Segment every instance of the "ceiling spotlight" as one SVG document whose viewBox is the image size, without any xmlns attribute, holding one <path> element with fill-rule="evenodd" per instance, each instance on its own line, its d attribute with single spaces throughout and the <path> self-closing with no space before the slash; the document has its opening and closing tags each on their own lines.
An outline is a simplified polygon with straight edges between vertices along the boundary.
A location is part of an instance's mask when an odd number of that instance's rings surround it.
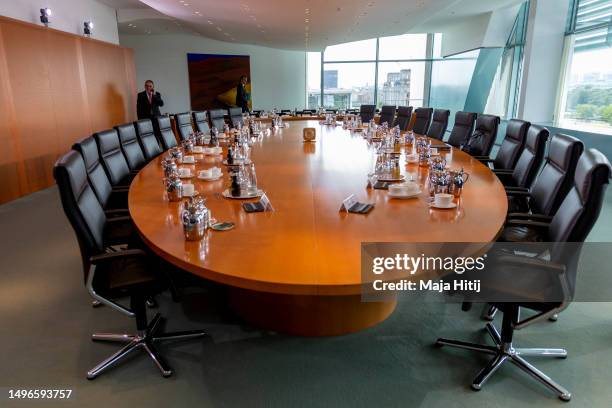
<svg viewBox="0 0 612 408">
<path fill-rule="evenodd" d="M 88 37 L 92 35 L 92 31 L 94 26 L 93 22 L 89 21 L 84 21 L 84 35 L 88 36 Z"/>
<path fill-rule="evenodd" d="M 50 25 L 49 24 L 49 18 L 52 14 L 52 12 L 50 8 L 41 8 L 40 11 L 40 21 L 46 26 Z"/>
</svg>

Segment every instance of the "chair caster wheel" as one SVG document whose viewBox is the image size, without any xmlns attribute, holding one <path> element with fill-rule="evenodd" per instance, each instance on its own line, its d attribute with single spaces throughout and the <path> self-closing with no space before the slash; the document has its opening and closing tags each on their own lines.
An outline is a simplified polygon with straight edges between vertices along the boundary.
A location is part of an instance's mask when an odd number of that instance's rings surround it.
<svg viewBox="0 0 612 408">
<path fill-rule="evenodd" d="M 432 345 L 436 348 L 442 348 L 443 346 L 443 344 L 438 341 L 437 341 Z"/>
<path fill-rule="evenodd" d="M 570 401 L 572 396 L 571 393 L 566 393 L 568 394 L 563 394 L 559 395 L 559 399 L 565 402 L 569 402 Z"/>
<path fill-rule="evenodd" d="M 472 390 L 475 391 L 479 391 L 481 390 L 481 386 L 477 384 L 472 384 L 471 387 Z"/>
<path fill-rule="evenodd" d="M 146 300 L 146 304 L 148 308 L 157 308 L 158 305 L 155 299 L 153 298 L 149 298 L 151 299 Z"/>
<path fill-rule="evenodd" d="M 166 372 L 162 373 L 162 375 L 164 378 L 168 378 L 172 376 L 173 372 L 171 371 Z"/>
</svg>

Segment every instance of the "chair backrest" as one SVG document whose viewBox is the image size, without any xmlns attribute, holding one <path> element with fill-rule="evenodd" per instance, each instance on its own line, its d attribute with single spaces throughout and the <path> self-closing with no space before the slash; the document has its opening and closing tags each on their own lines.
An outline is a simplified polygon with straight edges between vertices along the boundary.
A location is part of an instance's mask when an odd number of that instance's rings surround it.
<svg viewBox="0 0 612 408">
<path fill-rule="evenodd" d="M 119 137 L 115 129 L 108 129 L 94 134 L 94 137 L 97 143 L 100 159 L 102 163 L 110 181 L 113 186 L 122 183 L 129 176 L 130 172 L 129 166 L 121 149 Z"/>
<path fill-rule="evenodd" d="M 236 129 L 239 125 L 242 126 L 243 124 L 242 108 L 238 107 L 233 107 L 235 108 L 230 108 L 229 107 L 228 112 L 230 119 L 231 126 Z M 283 114 L 282 110 L 280 114 Z"/>
<path fill-rule="evenodd" d="M 577 163 L 572 186 L 552 220 L 548 230 L 548 242 L 584 242 L 600 214 L 604 199 L 605 193 L 611 174 L 610 162 L 599 150 L 589 149 L 584 151 Z"/>
<path fill-rule="evenodd" d="M 394 119 L 396 110 L 396 106 L 389 105 L 385 105 L 381 107 L 380 115 L 379 124 L 388 123 L 388 127 L 392 127 L 394 123 Z"/>
<path fill-rule="evenodd" d="M 174 115 L 177 130 L 180 140 L 184 140 L 188 139 L 191 134 L 193 134 L 193 129 L 191 121 L 191 115 L 188 111 L 184 113 L 179 113 Z"/>
<path fill-rule="evenodd" d="M 458 111 L 455 116 L 455 121 L 449 137 L 447 143 L 452 146 L 459 148 L 463 145 L 466 144 L 473 132 L 477 115 L 471 112 Z"/>
<path fill-rule="evenodd" d="M 412 115 L 412 111 L 413 107 L 411 106 L 401 106 L 397 108 L 397 114 L 392 126 L 399 126 L 401 131 L 405 131 L 408 130 L 408 126 Z"/>
<path fill-rule="evenodd" d="M 141 147 L 147 162 L 150 161 L 162 153 L 162 149 L 159 144 L 156 136 L 155 135 L 153 125 L 150 119 L 143 119 L 134 123 L 136 129 L 136 133 Z"/>
<path fill-rule="evenodd" d="M 129 167 L 129 169 L 133 171 L 138 170 L 146 164 L 146 159 L 137 138 L 135 127 L 133 123 L 127 123 L 115 127 L 119 137 L 121 149 L 125 157 Z"/>
<path fill-rule="evenodd" d="M 63 209 L 77 237 L 81 253 L 84 272 L 86 281 L 89 268 L 89 257 L 103 252 L 104 246 L 103 233 L 106 222 L 106 216 L 88 181 L 83 157 L 75 151 L 71 150 L 63 156 L 55 163 L 53 172 L 59 191 Z"/>
<path fill-rule="evenodd" d="M 374 105 L 361 105 L 359 110 L 359 114 L 363 123 L 367 123 L 374 118 L 376 106 Z"/>
<path fill-rule="evenodd" d="M 568 135 L 558 134 L 551 138 L 547 156 L 545 160 L 543 168 L 537 176 L 530 190 L 531 195 L 530 206 L 533 212 L 550 216 L 554 215 L 572 186 L 574 181 L 574 174 L 578 160 L 584 149 L 583 143 L 576 138 Z"/>
<path fill-rule="evenodd" d="M 424 107 L 415 109 L 416 118 L 415 122 L 412 128 L 413 132 L 420 135 L 425 135 L 429 127 L 431 120 L 433 112 L 433 108 L 422 108 Z"/>
<path fill-rule="evenodd" d="M 542 163 L 546 147 L 546 143 L 549 136 L 549 131 L 544 127 L 535 125 L 531 125 L 527 132 L 525 146 L 520 155 L 512 174 L 515 185 L 520 187 L 529 188 L 539 171 Z"/>
<path fill-rule="evenodd" d="M 516 119 L 511 119 L 507 125 L 506 134 L 494 161 L 495 168 L 502 169 L 514 169 L 523 148 L 524 148 L 527 131 L 531 123 L 529 122 Z"/>
<path fill-rule="evenodd" d="M 158 138 L 161 142 L 163 149 L 166 150 L 177 146 L 177 141 L 171 126 L 170 116 L 159 116 L 155 118 L 157 126 Z"/>
<path fill-rule="evenodd" d="M 474 131 L 463 148 L 463 150 L 474 156 L 489 156 L 495 141 L 500 120 L 499 116 L 483 114 L 477 117 Z"/>
<path fill-rule="evenodd" d="M 427 136 L 433 138 L 440 140 L 443 140 L 448 124 L 449 114 L 450 116 L 450 111 L 441 109 L 435 109 L 433 113 L 433 119 L 431 123 L 427 132 Z"/>
<path fill-rule="evenodd" d="M 226 112 L 224 109 L 212 109 L 214 110 L 209 110 L 209 116 L 211 129 L 213 127 L 217 128 L 220 132 L 223 132 L 224 127 L 225 123 L 224 117 Z"/>
<path fill-rule="evenodd" d="M 82 139 L 74 143 L 72 148 L 82 156 L 87 174 L 88 180 L 98 200 L 103 207 L 105 207 L 112 192 L 112 186 L 104 168 L 100 161 L 100 158 L 97 143 L 94 137 L 90 136 Z"/>
<path fill-rule="evenodd" d="M 210 129 L 208 121 L 208 116 L 207 111 L 195 111 L 192 113 L 193 121 L 196 131 L 201 132 L 207 134 L 210 132 Z"/>
</svg>

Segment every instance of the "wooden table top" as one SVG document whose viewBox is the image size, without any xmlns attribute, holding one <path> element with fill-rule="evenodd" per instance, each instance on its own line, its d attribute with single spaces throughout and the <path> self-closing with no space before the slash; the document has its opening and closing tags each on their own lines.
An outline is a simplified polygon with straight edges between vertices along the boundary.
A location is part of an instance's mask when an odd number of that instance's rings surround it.
<svg viewBox="0 0 612 408">
<path fill-rule="evenodd" d="M 367 175 L 373 168 L 374 150 L 360 133 L 352 133 L 339 127 L 326 127 L 315 121 L 294 121 L 286 128 L 271 131 L 253 146 L 252 158 L 255 162 L 259 187 L 266 192 L 274 207 L 275 212 L 247 213 L 241 207 L 242 201 L 220 197 L 228 182 L 227 168 L 221 164 L 221 158 L 196 155 L 197 164 L 190 166 L 197 171 L 215 165 L 223 168 L 224 176 L 221 180 L 208 182 L 192 179 L 197 191 L 207 198 L 207 206 L 216 220 L 235 222 L 235 229 L 223 232 L 209 231 L 201 242 L 188 242 L 184 239 L 180 217 L 181 205 L 167 201 L 162 183 L 161 156 L 149 163 L 134 179 L 129 191 L 129 209 L 135 224 L 142 237 L 155 252 L 172 263 L 199 276 L 218 282 L 243 288 L 268 292 L 302 295 L 339 295 L 358 294 L 360 290 L 360 242 L 489 242 L 494 241 L 503 224 L 507 210 L 507 201 L 503 186 L 489 169 L 463 152 L 453 150 L 445 155 L 451 168 L 463 167 L 470 175 L 457 210 L 439 210 L 429 208 L 425 182 L 428 170 L 415 164 L 401 164 L 402 174 L 415 173 L 424 192 L 418 198 L 407 200 L 390 199 L 385 190 L 366 189 Z M 367 215 L 349 214 L 339 211 L 342 200 L 353 193 L 359 201 L 376 203 L 375 209 Z M 317 141 L 312 143 L 302 142 L 302 129 L 307 126 L 317 128 Z"/>
</svg>

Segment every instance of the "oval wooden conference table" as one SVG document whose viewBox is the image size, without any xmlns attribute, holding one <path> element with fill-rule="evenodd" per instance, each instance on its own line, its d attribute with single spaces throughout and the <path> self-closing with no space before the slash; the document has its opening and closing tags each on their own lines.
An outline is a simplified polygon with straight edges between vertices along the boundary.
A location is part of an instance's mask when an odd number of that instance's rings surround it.
<svg viewBox="0 0 612 408">
<path fill-rule="evenodd" d="M 361 302 L 361 242 L 493 242 L 506 219 L 507 201 L 503 186 L 488 168 L 461 151 L 453 150 L 445 156 L 451 167 L 463 167 L 471 176 L 464 189 L 459 210 L 438 210 L 429 208 L 426 193 L 409 200 L 390 199 L 385 190 L 366 189 L 367 175 L 373 168 L 374 149 L 360 134 L 306 120 L 291 122 L 289 127 L 267 132 L 253 147 L 251 157 L 256 165 L 258 184 L 267 194 L 274 207 L 274 212 L 247 213 L 241 208 L 242 201 L 223 198 L 220 194 L 228 185 L 227 168 L 221 164 L 222 156 L 214 157 L 196 155 L 197 165 L 191 165 L 192 172 L 215 165 L 223 168 L 224 178 L 210 183 L 191 178 L 197 191 L 208 199 L 206 204 L 216 220 L 235 222 L 235 229 L 219 232 L 210 230 L 201 242 L 187 242 L 184 238 L 180 218 L 181 204 L 167 201 L 162 182 L 161 155 L 142 169 L 131 184 L 129 195 L 129 210 L 139 233 L 154 252 L 173 264 L 198 276 L 229 286 L 229 305 L 242 317 L 256 326 L 291 334 L 316 336 L 344 334 L 360 330 L 385 320 L 395 309 L 396 300 L 384 302 Z M 375 202 L 375 209 L 367 215 L 339 212 L 342 200 L 353 193 L 360 202 Z M 426 168 L 402 163 L 402 173 L 415 173 L 425 192 Z M 308 144 L 302 141 L 303 127 L 316 127 L 317 141 Z"/>
</svg>

